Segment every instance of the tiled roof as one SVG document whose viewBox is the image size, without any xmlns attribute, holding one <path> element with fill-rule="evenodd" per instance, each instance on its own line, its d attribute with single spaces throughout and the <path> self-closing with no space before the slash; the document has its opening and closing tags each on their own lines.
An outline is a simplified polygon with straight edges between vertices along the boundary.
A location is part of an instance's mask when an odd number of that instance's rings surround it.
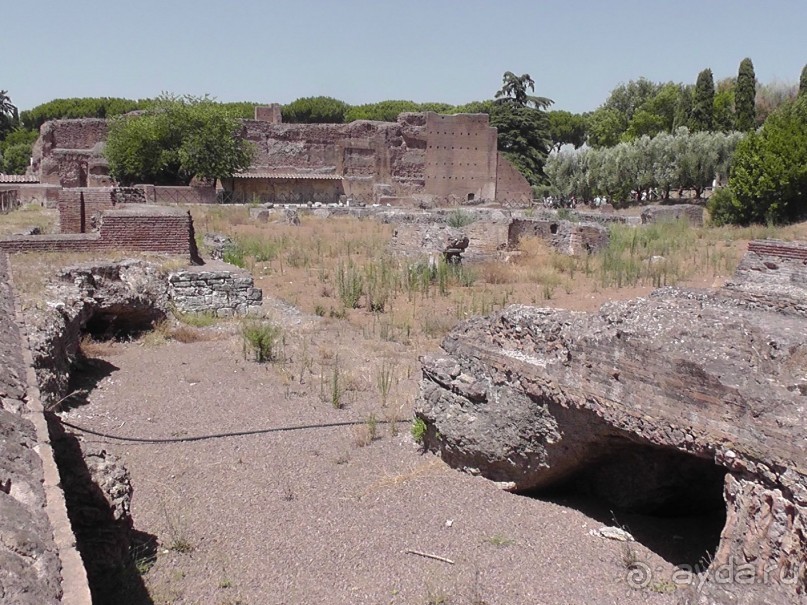
<svg viewBox="0 0 807 605">
<path fill-rule="evenodd" d="M 245 179 L 274 179 L 297 180 L 341 180 L 343 176 L 335 174 L 306 173 L 279 173 L 257 172 L 252 172 L 248 173 L 242 173 L 234 174 L 232 178 Z"/>
<path fill-rule="evenodd" d="M 39 183 L 39 178 L 35 176 L 31 175 L 16 175 L 0 174 L 0 183 L 32 183 L 34 184 Z"/>
</svg>

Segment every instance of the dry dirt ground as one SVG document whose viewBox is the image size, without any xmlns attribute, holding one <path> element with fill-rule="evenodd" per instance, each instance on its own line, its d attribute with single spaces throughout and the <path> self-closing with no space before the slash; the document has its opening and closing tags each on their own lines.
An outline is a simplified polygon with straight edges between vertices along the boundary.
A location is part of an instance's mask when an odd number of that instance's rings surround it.
<svg viewBox="0 0 807 605">
<path fill-rule="evenodd" d="M 603 522 L 561 503 L 505 493 L 487 480 L 451 470 L 432 454 L 423 454 L 408 431 L 417 373 L 413 367 L 396 366 L 396 381 L 385 409 L 371 380 L 386 350 L 367 351 L 361 335 L 329 319 L 285 315 L 288 363 L 259 365 L 243 358 L 240 340 L 226 324 L 206 329 L 215 339 L 191 343 L 146 344 L 142 341 L 106 346 L 102 375 L 86 404 L 67 413 L 66 420 L 101 432 L 140 437 L 174 437 L 367 419 L 372 412 L 381 421 L 400 417 L 396 431 L 392 424 L 378 424 L 376 439 L 369 442 L 371 428 L 367 422 L 353 427 L 313 428 L 172 444 L 136 444 L 91 437 L 125 460 L 134 482 L 133 516 L 137 530 L 157 536 L 160 545 L 155 563 L 143 577 L 153 603 L 275 604 L 286 603 L 494 604 L 673 603 L 667 583 L 673 565 L 642 544 L 627 545 L 588 535 Z M 321 397 L 320 372 L 330 381 L 329 362 L 337 357 L 347 383 L 342 410 L 333 407 L 328 383 Z M 652 588 L 634 591 L 625 580 L 634 557 L 659 571 Z M 314 362 L 307 369 L 300 359 L 304 341 Z M 410 549 L 449 558 L 452 564 L 410 553 Z"/>
</svg>

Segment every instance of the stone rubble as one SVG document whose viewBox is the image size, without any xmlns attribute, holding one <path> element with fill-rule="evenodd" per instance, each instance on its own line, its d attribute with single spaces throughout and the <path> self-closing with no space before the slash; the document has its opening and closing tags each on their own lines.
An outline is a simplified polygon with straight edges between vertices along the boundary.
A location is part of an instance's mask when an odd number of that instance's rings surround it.
<svg viewBox="0 0 807 605">
<path fill-rule="evenodd" d="M 415 414 L 427 424 L 425 443 L 451 465 L 498 482 L 511 482 L 517 491 L 545 488 L 582 474 L 600 501 L 628 511 L 674 503 L 678 507 L 688 503 L 694 511 L 712 501 L 709 491 L 721 488 L 728 517 L 705 582 L 682 597 L 685 603 L 739 605 L 807 603 L 807 428 L 803 417 L 807 404 L 807 308 L 807 245 L 753 241 L 731 285 L 716 292 L 665 288 L 645 299 L 605 304 L 597 314 L 512 306 L 490 316 L 465 321 L 447 335 L 438 354 L 422 357 L 423 376 Z M 733 579 L 729 586 L 714 580 L 729 565 L 744 566 L 756 580 L 750 584 Z"/>
</svg>

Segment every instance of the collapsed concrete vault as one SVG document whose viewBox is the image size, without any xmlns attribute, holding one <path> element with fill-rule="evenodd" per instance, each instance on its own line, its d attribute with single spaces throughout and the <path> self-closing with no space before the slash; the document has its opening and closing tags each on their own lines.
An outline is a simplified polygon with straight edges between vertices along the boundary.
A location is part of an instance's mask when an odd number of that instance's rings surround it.
<svg viewBox="0 0 807 605">
<path fill-rule="evenodd" d="M 663 289 L 646 299 L 605 304 L 597 315 L 515 306 L 486 318 L 475 318 L 460 325 L 445 338 L 441 355 L 423 357 L 423 379 L 415 413 L 428 424 L 426 443 L 452 465 L 502 483 L 522 493 L 575 481 L 599 501 L 613 509 L 672 514 L 725 507 L 725 523 L 704 582 L 681 597 L 685 603 L 807 603 L 807 434 L 803 417 L 807 396 L 807 347 L 803 342 L 807 321 L 807 247 L 779 242 L 752 242 L 732 284 L 716 292 Z"/>
</svg>

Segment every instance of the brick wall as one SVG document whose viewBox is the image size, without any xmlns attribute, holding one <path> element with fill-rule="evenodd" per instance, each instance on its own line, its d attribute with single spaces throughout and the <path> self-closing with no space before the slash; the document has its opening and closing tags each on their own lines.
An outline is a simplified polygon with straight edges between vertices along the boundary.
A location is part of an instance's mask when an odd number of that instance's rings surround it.
<svg viewBox="0 0 807 605">
<path fill-rule="evenodd" d="M 489 126 L 487 114 L 464 114 L 449 116 L 428 112 L 426 116 L 425 136 L 426 140 L 425 175 L 425 192 L 438 196 L 456 195 L 465 201 L 478 199 L 493 200 L 496 196 L 497 144 L 497 130 Z"/>
<path fill-rule="evenodd" d="M 216 203 L 216 193 L 215 188 L 211 187 L 175 186 L 164 186 L 138 185 L 137 188 L 143 188 L 146 194 L 146 200 L 148 203 L 161 204 L 188 204 L 192 205 L 199 204 L 211 204 Z"/>
<path fill-rule="evenodd" d="M 188 256 L 190 262 L 197 262 L 199 258 L 191 214 L 186 211 L 163 208 L 134 207 L 106 211 L 96 233 L 71 233 L 55 235 L 27 236 L 13 236 L 0 239 L 0 249 L 9 252 L 108 252 L 115 251 L 150 252 Z"/>
<path fill-rule="evenodd" d="M 530 204 L 532 200 L 532 190 L 526 178 L 500 153 L 497 154 L 496 187 L 495 200 L 504 204 L 521 206 Z"/>
<path fill-rule="evenodd" d="M 99 226 L 101 213 L 116 206 L 116 201 L 113 188 L 70 188 L 60 190 L 57 206 L 60 217 L 60 232 L 65 233 L 84 233 L 97 230 Z"/>
<path fill-rule="evenodd" d="M 807 244 L 781 241 L 777 240 L 758 240 L 748 243 L 748 251 L 739 264 L 732 281 L 737 285 L 764 285 L 770 288 L 783 287 L 802 289 L 807 288 Z"/>
<path fill-rule="evenodd" d="M 104 214 L 100 229 L 100 238 L 102 245 L 125 250 L 197 256 L 191 216 L 189 212 L 179 212 L 156 215 L 129 212 L 128 210 L 113 210 Z"/>
</svg>

